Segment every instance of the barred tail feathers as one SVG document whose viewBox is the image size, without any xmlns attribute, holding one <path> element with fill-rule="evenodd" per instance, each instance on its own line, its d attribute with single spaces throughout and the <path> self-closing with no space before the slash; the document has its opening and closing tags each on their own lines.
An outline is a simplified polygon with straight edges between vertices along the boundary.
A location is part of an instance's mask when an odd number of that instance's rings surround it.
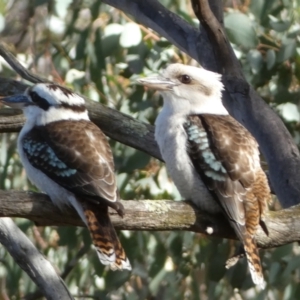
<svg viewBox="0 0 300 300">
<path fill-rule="evenodd" d="M 80 216 L 86 224 L 91 236 L 92 240 L 97 252 L 98 257 L 101 263 L 105 265 L 109 265 L 110 269 L 115 270 L 122 270 L 124 269 L 131 270 L 131 265 L 120 242 L 113 226 L 110 220 L 108 213 L 108 206 L 104 204 L 94 204 L 89 202 L 83 201 L 76 199 L 71 199 L 72 204 L 77 211 Z"/>
<path fill-rule="evenodd" d="M 109 218 L 108 213 L 108 209 L 106 205 L 106 212 L 101 209 L 101 213 L 97 211 L 91 210 L 90 208 L 84 207 L 84 213 L 87 221 L 87 225 L 89 229 L 93 243 L 97 251 L 98 256 L 100 261 L 105 265 L 109 265 L 112 270 L 121 270 L 126 269 L 131 270 L 131 266 L 129 261 L 113 227 Z"/>
<path fill-rule="evenodd" d="M 247 235 L 243 240 L 244 248 L 246 255 L 251 276 L 254 283 L 254 284 L 258 285 L 261 289 L 264 289 L 266 285 L 263 275 L 261 263 L 256 244 L 253 238 L 253 237 L 248 234 Z"/>
</svg>

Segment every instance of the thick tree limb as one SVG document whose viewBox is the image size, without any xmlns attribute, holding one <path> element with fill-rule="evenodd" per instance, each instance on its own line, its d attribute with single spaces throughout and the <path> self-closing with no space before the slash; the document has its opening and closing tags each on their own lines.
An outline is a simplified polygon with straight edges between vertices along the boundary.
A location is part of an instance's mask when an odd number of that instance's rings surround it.
<svg viewBox="0 0 300 300">
<path fill-rule="evenodd" d="M 144 200 L 140 201 L 132 200 L 122 200 L 126 212 L 124 218 L 120 218 L 114 210 L 110 209 L 110 213 L 113 224 L 117 229 L 139 231 L 139 230 L 152 231 L 165 231 L 184 230 L 196 232 L 208 235 L 207 230 L 212 227 L 213 233 L 209 236 L 236 239 L 236 235 L 226 219 L 222 215 L 218 216 L 213 216 L 202 212 L 193 207 L 189 202 L 183 201 L 159 200 Z M 44 194 L 28 192 L 8 191 L 0 190 L 0 217 L 18 217 L 30 219 L 38 225 L 43 226 L 53 225 L 58 226 L 84 226 L 81 220 L 73 209 L 67 209 L 63 212 L 53 205 L 49 198 Z M 269 248 L 279 246 L 296 241 L 300 241 L 300 220 L 299 216 L 300 212 L 300 205 L 295 207 L 275 212 L 270 212 L 267 217 L 266 222 L 269 232 L 269 237 L 260 229 L 256 232 L 257 245 L 262 248 Z"/>
<path fill-rule="evenodd" d="M 238 62 L 230 45 L 229 41 L 227 37 L 224 29 L 211 9 L 209 1 L 197 0 L 192 0 L 193 9 L 200 22 L 202 26 L 207 32 L 207 36 L 209 36 L 215 58 L 214 59 L 217 63 L 217 68 L 215 71 L 225 74 L 224 69 L 231 72 L 230 76 L 243 77 L 241 68 L 231 64 L 232 60 L 236 63 Z M 220 8 L 220 3 L 214 7 L 216 8 Z M 222 17 L 222 13 L 217 16 L 220 18 Z M 231 58 L 229 62 L 227 58 Z M 224 67 L 223 72 L 221 71 Z"/>
<path fill-rule="evenodd" d="M 81 247 L 73 259 L 69 261 L 68 262 L 65 266 L 65 268 L 63 272 L 61 274 L 61 278 L 64 280 L 74 268 L 78 262 L 89 250 L 90 249 L 88 245 L 85 245 Z M 34 300 L 39 299 L 43 297 L 43 294 L 41 290 L 36 290 L 35 292 L 27 294 L 22 300 Z"/>
<path fill-rule="evenodd" d="M 14 223 L 10 218 L 0 218 L 0 242 L 9 252 L 17 263 L 31 278 L 37 285 L 47 299 L 51 300 L 66 299 L 74 299 L 69 292 L 61 278 L 57 274 L 50 262 L 46 260 L 44 256 L 40 253 L 26 236 Z"/>
</svg>

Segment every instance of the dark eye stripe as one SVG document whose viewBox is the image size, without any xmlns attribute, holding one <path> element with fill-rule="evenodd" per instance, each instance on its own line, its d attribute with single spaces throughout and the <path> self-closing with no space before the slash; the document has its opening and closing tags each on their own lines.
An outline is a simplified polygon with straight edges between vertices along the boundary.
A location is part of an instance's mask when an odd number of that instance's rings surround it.
<svg viewBox="0 0 300 300">
<path fill-rule="evenodd" d="M 41 108 L 46 111 L 49 109 L 50 105 L 48 101 L 44 98 L 39 96 L 36 92 L 30 92 L 29 95 L 30 96 L 32 101 L 35 105 L 40 107 Z"/>
<path fill-rule="evenodd" d="M 46 111 L 52 106 L 58 108 L 62 108 L 74 111 L 79 113 L 81 112 L 85 112 L 86 110 L 85 104 L 74 104 L 62 101 L 57 101 L 56 104 L 52 103 L 52 104 L 48 102 L 45 98 L 41 97 L 37 92 L 31 90 L 30 89 L 28 94 L 31 99 L 32 103 L 36 106 Z M 66 89 L 61 88 L 60 86 L 52 85 L 51 88 L 47 87 L 55 91 L 57 89 L 61 89 L 64 94 L 69 98 L 76 94 Z M 69 92 L 69 94 L 66 93 Z"/>
<path fill-rule="evenodd" d="M 46 111 L 50 108 L 51 104 L 44 98 L 40 96 L 35 92 L 30 92 L 29 95 L 30 96 L 33 103 L 37 106 Z M 61 104 L 56 105 L 56 107 L 61 107 L 63 108 L 72 110 L 76 112 L 83 112 L 87 109 L 86 108 L 84 104 L 80 105 L 74 105 L 64 102 L 59 103 Z"/>
</svg>

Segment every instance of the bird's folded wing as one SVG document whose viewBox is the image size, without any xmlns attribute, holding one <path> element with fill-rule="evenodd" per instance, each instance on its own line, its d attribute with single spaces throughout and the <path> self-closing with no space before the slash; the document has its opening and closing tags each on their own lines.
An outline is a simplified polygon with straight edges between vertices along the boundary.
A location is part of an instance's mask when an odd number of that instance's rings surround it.
<svg viewBox="0 0 300 300">
<path fill-rule="evenodd" d="M 247 130 L 230 116 L 210 115 L 206 114 L 204 115 L 194 115 L 189 117 L 188 122 L 184 125 L 188 138 L 188 144 L 187 146 L 190 157 L 202 180 L 213 193 L 223 208 L 230 219 L 236 223 L 237 234 L 241 234 L 245 224 L 245 212 L 244 203 L 247 190 L 253 183 L 255 179 L 255 168 L 259 157 L 257 143 Z"/>
<path fill-rule="evenodd" d="M 45 126 L 34 127 L 23 139 L 23 149 L 29 161 L 33 166 L 41 171 L 58 184 L 64 187 L 70 191 L 80 195 L 98 198 L 99 197 L 110 201 L 114 201 L 118 200 L 118 196 L 115 179 L 113 157 L 105 135 L 100 131 L 98 127 L 91 122 L 83 120 L 79 121 L 59 121 L 50 123 Z"/>
</svg>

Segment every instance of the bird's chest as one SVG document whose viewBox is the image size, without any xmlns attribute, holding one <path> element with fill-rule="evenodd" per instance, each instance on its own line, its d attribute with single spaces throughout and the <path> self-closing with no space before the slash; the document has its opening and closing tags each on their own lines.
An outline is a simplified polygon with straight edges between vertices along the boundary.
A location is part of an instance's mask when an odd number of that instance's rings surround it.
<svg viewBox="0 0 300 300">
<path fill-rule="evenodd" d="M 166 164 L 167 169 L 176 186 L 183 197 L 193 201 L 196 205 L 205 210 L 213 213 L 219 211 L 220 207 L 216 204 L 208 190 L 202 181 L 197 171 L 194 167 L 193 163 L 187 151 L 188 143 L 188 137 L 183 125 L 185 120 L 177 120 L 174 118 L 163 118 L 159 116 L 156 121 L 155 138 L 159 146 L 163 158 Z M 207 140 L 203 137 L 203 144 L 207 143 Z"/>
</svg>

